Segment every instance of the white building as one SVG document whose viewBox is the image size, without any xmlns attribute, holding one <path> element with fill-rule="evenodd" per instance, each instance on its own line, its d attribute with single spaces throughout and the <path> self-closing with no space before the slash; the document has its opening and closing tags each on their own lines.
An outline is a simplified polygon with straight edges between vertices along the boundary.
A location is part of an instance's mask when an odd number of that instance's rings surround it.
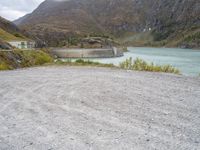
<svg viewBox="0 0 200 150">
<path fill-rule="evenodd" d="M 34 49 L 35 47 L 35 42 L 30 40 L 24 40 L 22 41 L 10 41 L 8 42 L 10 45 L 19 49 Z"/>
</svg>

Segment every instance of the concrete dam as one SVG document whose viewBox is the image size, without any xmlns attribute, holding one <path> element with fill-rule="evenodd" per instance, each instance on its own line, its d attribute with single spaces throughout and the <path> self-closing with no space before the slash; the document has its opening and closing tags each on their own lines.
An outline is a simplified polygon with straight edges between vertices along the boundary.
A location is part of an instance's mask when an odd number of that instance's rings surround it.
<svg viewBox="0 0 200 150">
<path fill-rule="evenodd" d="M 99 49 L 83 49 L 79 48 L 79 49 L 74 48 L 58 49 L 53 49 L 52 52 L 56 57 L 61 58 L 107 58 L 118 57 L 123 56 L 123 51 L 118 49 L 115 47 L 111 48 Z"/>
</svg>

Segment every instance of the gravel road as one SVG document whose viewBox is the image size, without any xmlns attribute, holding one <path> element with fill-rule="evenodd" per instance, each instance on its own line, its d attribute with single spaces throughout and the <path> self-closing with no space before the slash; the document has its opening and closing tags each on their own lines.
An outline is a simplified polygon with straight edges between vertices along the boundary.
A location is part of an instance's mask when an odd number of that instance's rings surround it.
<svg viewBox="0 0 200 150">
<path fill-rule="evenodd" d="M 158 73 L 138 72 L 115 69 L 103 68 L 81 67 L 58 67 L 42 67 L 0 72 L 0 150 L 157 150 L 200 150 L 200 78 L 189 77 Z"/>
</svg>

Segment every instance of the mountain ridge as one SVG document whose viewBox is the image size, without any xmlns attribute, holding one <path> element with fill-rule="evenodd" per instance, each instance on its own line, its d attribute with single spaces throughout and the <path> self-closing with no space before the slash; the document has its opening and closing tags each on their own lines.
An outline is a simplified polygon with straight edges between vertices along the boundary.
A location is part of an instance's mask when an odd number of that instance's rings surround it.
<svg viewBox="0 0 200 150">
<path fill-rule="evenodd" d="M 98 0 L 100 1 L 92 0 L 70 0 L 64 1 L 46 0 L 34 11 L 20 20 L 14 21 L 19 23 L 20 28 L 25 29 L 46 42 L 50 45 L 55 45 L 60 41 L 62 41 L 72 36 L 87 36 L 91 34 L 107 35 L 116 37 L 121 40 L 124 35 L 128 34 L 132 35 L 150 32 L 151 40 L 144 41 L 144 43 L 154 42 L 160 43 L 160 41 L 168 43 L 175 39 L 181 44 L 185 37 L 179 37 L 176 35 L 180 32 L 187 32 L 188 37 L 192 33 L 192 37 L 194 30 L 190 31 L 191 28 L 196 28 L 195 33 L 199 33 L 200 21 L 200 2 L 193 0 L 170 0 L 172 1 L 164 0 Z M 199 47 L 199 39 L 196 46 L 189 44 L 188 47 Z M 133 40 L 128 42 L 135 44 Z M 179 43 L 175 43 L 176 46 L 179 46 Z"/>
</svg>

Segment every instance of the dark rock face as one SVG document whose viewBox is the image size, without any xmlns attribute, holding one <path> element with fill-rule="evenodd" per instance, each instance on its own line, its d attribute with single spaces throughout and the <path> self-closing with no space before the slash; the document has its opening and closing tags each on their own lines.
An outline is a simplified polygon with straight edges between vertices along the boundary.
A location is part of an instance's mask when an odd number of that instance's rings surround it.
<svg viewBox="0 0 200 150">
<path fill-rule="evenodd" d="M 3 41 L 0 39 L 0 49 L 8 49 L 6 50 L 11 49 L 11 46 L 7 43 Z"/>
<path fill-rule="evenodd" d="M 63 1 L 59 0 L 46 0 L 32 13 L 16 21 L 20 26 L 21 28 L 25 29 L 48 43 L 55 42 L 62 40 L 69 36 L 74 35 L 86 35 L 91 33 L 95 33 L 110 34 L 118 37 L 125 33 L 135 33 L 149 31 L 149 30 L 153 31 L 158 40 L 162 40 L 175 37 L 177 33 L 176 30 L 184 30 L 189 28 L 192 26 L 200 26 L 200 1 L 196 0 L 67 0 Z"/>
<path fill-rule="evenodd" d="M 20 30 L 16 25 L 9 21 L 1 17 L 0 18 L 0 28 L 12 34 L 12 33 L 16 33 L 20 32 Z"/>
</svg>

